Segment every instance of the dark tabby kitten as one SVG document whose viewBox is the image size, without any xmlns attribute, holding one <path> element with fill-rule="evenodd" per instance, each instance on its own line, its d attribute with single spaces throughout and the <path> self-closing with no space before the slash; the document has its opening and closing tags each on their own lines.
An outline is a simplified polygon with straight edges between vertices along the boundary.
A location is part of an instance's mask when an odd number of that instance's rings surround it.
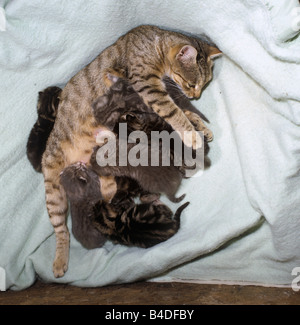
<svg viewBox="0 0 300 325">
<path fill-rule="evenodd" d="M 98 175 L 89 167 L 82 163 L 76 163 L 76 164 L 66 167 L 61 174 L 60 178 L 71 204 L 71 210 L 72 220 L 77 221 L 72 226 L 72 231 L 74 235 L 86 248 L 90 249 L 102 246 L 107 238 L 115 242 L 130 246 L 132 245 L 145 248 L 153 246 L 170 238 L 178 231 L 180 224 L 180 215 L 182 211 L 190 203 L 188 202 L 178 208 L 173 219 L 173 214 L 171 210 L 159 200 L 159 196 L 148 193 L 144 193 L 142 188 L 132 179 L 124 177 L 116 177 L 117 187 L 117 191 L 111 203 L 106 203 L 103 199 L 100 189 L 100 184 Z M 135 204 L 133 197 L 140 195 L 142 204 Z"/>
<path fill-rule="evenodd" d="M 41 172 L 41 166 L 42 156 L 45 150 L 47 141 L 50 134 L 53 128 L 56 116 L 59 103 L 59 96 L 61 92 L 61 89 L 57 87 L 49 87 L 39 93 L 37 108 L 38 117 L 37 121 L 34 125 L 30 133 L 27 144 L 27 156 L 33 167 L 37 172 Z"/>
<path fill-rule="evenodd" d="M 117 158 L 117 166 L 107 166 L 101 167 L 97 164 L 96 153 L 96 149 L 91 158 L 91 163 L 94 169 L 99 175 L 106 176 L 110 175 L 131 177 L 137 181 L 143 189 L 152 193 L 165 193 L 171 201 L 179 202 L 174 196 L 179 186 L 184 175 L 185 166 L 178 167 L 174 165 L 174 153 L 175 147 L 171 145 L 170 152 L 170 166 L 163 166 L 162 161 L 162 154 L 164 151 L 161 146 L 158 148 L 160 157 L 159 166 L 151 166 L 151 131 L 167 131 L 170 135 L 173 131 L 172 127 L 156 114 L 147 106 L 129 83 L 123 79 L 117 78 L 107 94 L 99 98 L 93 105 L 94 112 L 97 122 L 107 127 L 117 135 L 119 131 L 119 122 L 127 122 L 127 133 L 129 134 L 134 131 L 142 131 L 148 136 L 148 144 L 142 150 L 148 157 L 148 166 L 132 166 L 127 159 L 127 166 L 121 166 Z M 186 114 L 194 114 L 193 121 L 199 121 L 203 123 L 196 108 L 190 103 L 183 109 Z M 181 98 L 182 94 L 178 88 L 170 88 L 170 94 L 172 98 Z M 207 154 L 208 148 L 207 141 L 211 140 L 211 131 L 205 127 L 205 150 Z M 127 139 L 122 139 L 127 145 L 128 153 L 135 144 L 130 144 Z M 121 139 L 117 138 L 116 149 L 116 157 L 119 158 L 119 142 Z M 176 135 L 180 143 L 182 143 L 180 137 Z"/>
</svg>

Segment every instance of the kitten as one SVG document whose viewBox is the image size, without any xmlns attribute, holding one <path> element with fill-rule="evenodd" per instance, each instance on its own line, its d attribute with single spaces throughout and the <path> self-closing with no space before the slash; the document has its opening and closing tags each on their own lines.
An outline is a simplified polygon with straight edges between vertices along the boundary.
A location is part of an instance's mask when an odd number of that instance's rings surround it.
<svg viewBox="0 0 300 325">
<path fill-rule="evenodd" d="M 97 183 L 97 177 L 95 173 L 84 173 L 82 164 L 77 164 L 64 170 L 63 184 L 71 204 L 72 232 L 74 236 L 82 245 L 88 249 L 99 247 L 103 245 L 106 239 L 95 227 L 91 219 L 91 215 L 93 215 L 93 207 L 98 201 L 103 199 L 99 190 L 99 184 L 95 186 L 85 184 L 89 182 Z M 122 110 L 121 119 L 127 119 L 129 132 L 139 129 L 145 131 L 148 135 L 151 130 L 156 130 L 160 131 L 165 128 L 171 132 L 170 126 L 163 121 L 160 117 L 152 113 L 151 109 L 144 105 L 139 97 L 128 84 L 125 80 L 120 79 L 117 83 L 112 86 L 109 93 L 113 99 L 110 104 L 114 103 L 115 107 L 107 107 L 105 112 L 114 114 L 114 111 L 121 106 Z M 139 174 L 143 180 L 143 184 L 153 183 L 152 187 L 145 188 L 161 193 L 162 185 L 162 181 L 165 180 L 164 187 L 168 188 L 173 178 L 179 174 L 177 169 L 171 173 L 169 167 L 149 167 L 142 168 L 138 167 L 133 169 L 133 173 L 139 170 Z M 125 177 L 117 177 L 118 191 L 113 199 L 115 205 L 121 197 L 126 198 L 132 202 L 132 198 L 140 194 L 143 190 L 137 182 L 132 179 Z M 50 93 L 55 97 L 57 87 L 49 87 L 44 92 L 40 92 L 40 99 L 42 94 L 48 94 L 48 101 L 43 101 L 44 106 L 52 104 Z M 49 109 L 52 107 L 40 107 L 38 112 L 45 111 L 44 118 L 48 120 L 52 116 L 54 124 L 55 114 Z M 172 86 L 169 91 L 172 98 L 182 98 L 180 90 Z M 202 114 L 194 108 L 187 99 L 186 106 L 190 106 L 190 109 L 196 111 L 197 114 Z M 145 203 L 145 196 L 157 198 L 154 194 L 143 195 L 141 200 Z M 48 131 L 48 137 L 52 129 L 48 128 L 43 130 L 45 136 Z M 38 148 L 32 147 L 33 154 L 37 154 Z M 105 231 L 105 224 L 102 224 L 102 232 L 107 232 L 109 228 Z M 115 241 L 120 243 L 125 242 L 120 240 L 115 235 Z M 43 153 L 44 152 L 38 151 L 40 153 L 39 162 Z M 145 210 L 143 214 L 149 214 L 149 210 Z M 154 186 L 156 182 L 159 182 L 159 187 Z M 47 137 L 43 136 L 43 140 L 47 142 Z M 167 238 L 170 234 L 163 237 L 161 233 L 161 238 Z M 144 248 L 147 244 L 139 244 Z M 83 193 L 84 185 L 87 192 Z M 175 222 L 170 221 L 171 226 Z M 148 238 L 151 238 L 149 230 Z M 206 119 L 203 114 L 201 118 Z M 169 211 L 168 208 L 161 208 Z M 132 245 L 135 240 L 131 240 Z M 150 207 L 152 210 L 157 208 Z M 147 120 L 147 124 L 143 121 Z M 170 83 L 170 81 L 164 81 Z"/>
<path fill-rule="evenodd" d="M 60 175 L 60 181 L 64 188 L 70 201 L 70 209 L 72 221 L 72 232 L 74 236 L 85 248 L 90 249 L 103 246 L 106 241 L 106 237 L 101 234 L 94 226 L 92 222 L 93 210 L 93 206 L 99 201 L 103 199 L 100 191 L 99 178 L 95 173 L 91 172 L 89 173 L 85 172 L 85 168 L 82 163 L 78 163 L 65 168 Z"/>
<path fill-rule="evenodd" d="M 174 165 L 174 147 L 171 143 L 170 154 L 170 166 L 163 166 L 162 161 L 162 153 L 166 154 L 161 145 L 158 149 L 160 158 L 159 166 L 151 166 L 151 131 L 167 131 L 170 135 L 173 131 L 172 127 L 156 114 L 148 107 L 144 103 L 128 82 L 123 79 L 117 78 L 107 94 L 97 99 L 93 105 L 95 117 L 98 123 L 107 127 L 117 135 L 119 132 L 119 122 L 127 122 L 127 133 L 129 134 L 134 131 L 142 131 L 148 136 L 148 143 L 141 151 L 148 156 L 148 166 L 132 166 L 128 160 L 126 166 L 121 165 L 117 159 L 117 166 L 99 166 L 96 157 L 97 147 L 91 158 L 91 163 L 95 171 L 100 175 L 106 176 L 110 175 L 131 177 L 137 181 L 143 189 L 152 193 L 163 193 L 167 195 L 171 201 L 176 202 L 180 201 L 183 197 L 176 199 L 175 194 L 184 176 L 184 166 L 178 167 Z M 179 89 L 170 88 L 170 97 L 179 98 L 183 96 Z M 207 141 L 207 137 L 210 137 L 210 130 L 206 129 L 205 139 L 206 153 L 208 148 Z M 123 139 L 127 144 L 127 151 L 128 153 L 135 144 L 130 144 L 128 139 Z M 116 147 L 116 157 L 119 157 L 119 138 L 117 138 Z M 197 110 L 190 103 L 189 109 Z M 197 114 L 190 111 L 185 110 L 192 114 Z M 181 143 L 180 137 L 178 142 Z M 178 148 L 182 150 L 182 147 Z"/>
<path fill-rule="evenodd" d="M 27 156 L 33 167 L 37 172 L 41 172 L 41 166 L 42 156 L 45 150 L 47 141 L 50 134 L 53 128 L 56 116 L 59 103 L 59 96 L 61 92 L 61 89 L 57 87 L 48 87 L 39 93 L 37 108 L 38 117 L 36 122 L 33 127 L 30 133 L 27 144 Z"/>
<path fill-rule="evenodd" d="M 76 223 L 72 223 L 72 231 L 76 239 L 85 247 L 89 249 L 101 247 L 107 238 L 117 243 L 147 248 L 169 239 L 178 231 L 180 224 L 180 216 L 182 211 L 190 203 L 188 202 L 178 208 L 173 219 L 173 212 L 165 205 L 158 200 L 159 196 L 143 192 L 143 190 L 134 180 L 124 177 L 116 177 L 118 190 L 110 204 L 103 201 L 100 189 L 99 177 L 91 168 L 82 163 L 76 163 L 76 164 L 66 167 L 60 175 L 60 181 L 64 188 L 70 201 L 72 220 L 76 220 Z M 139 194 L 142 204 L 135 204 L 133 198 Z"/>
<path fill-rule="evenodd" d="M 127 77 L 144 102 L 176 130 L 182 138 L 184 131 L 192 131 L 192 137 L 184 137 L 185 144 L 196 148 L 202 145 L 201 140 L 192 123 L 178 107 L 168 94 L 163 83 L 163 77 L 167 75 L 178 84 L 186 95 L 190 98 L 199 98 L 202 89 L 210 80 L 212 76 L 212 58 L 220 53 L 217 48 L 195 38 L 151 26 L 139 26 L 121 37 L 112 45 L 107 48 L 93 61 L 74 76 L 67 84 L 62 91 L 56 122 L 48 140 L 42 161 L 42 169 L 44 177 L 47 209 L 56 235 L 56 248 L 53 266 L 54 277 L 62 277 L 67 270 L 69 255 L 69 233 L 66 223 L 66 219 L 68 206 L 66 194 L 59 182 L 59 174 L 65 167 L 78 161 L 89 162 L 95 143 L 94 135 L 101 126 L 96 121 L 93 115 L 91 104 L 99 97 L 106 93 L 110 84 L 107 75 L 111 70 L 119 72 L 120 76 Z M 107 202 L 113 197 L 117 189 L 114 177 L 101 177 L 101 193 Z"/>
<path fill-rule="evenodd" d="M 116 177 L 118 190 L 112 201 L 113 209 L 106 204 L 106 211 L 111 211 L 112 215 L 116 213 L 126 215 L 127 219 L 127 223 L 129 227 L 124 234 L 120 231 L 108 237 L 119 243 L 129 245 L 136 245 L 142 247 L 149 247 L 167 239 L 174 235 L 178 230 L 180 222 L 179 220 L 181 211 L 186 207 L 188 203 L 179 208 L 175 214 L 174 220 L 169 208 L 164 205 L 157 207 L 150 203 L 158 200 L 159 196 L 155 194 L 151 194 L 144 191 L 137 182 L 130 178 L 124 177 Z M 75 238 L 87 249 L 91 249 L 103 246 L 107 238 L 101 233 L 110 234 L 111 232 L 110 228 L 111 224 L 108 213 L 105 218 L 98 216 L 97 219 L 103 221 L 96 227 L 93 220 L 97 214 L 95 214 L 95 209 L 103 212 L 104 206 L 100 207 L 99 201 L 103 199 L 100 190 L 99 181 L 97 175 L 91 171 L 85 173 L 85 166 L 80 163 L 68 167 L 63 172 L 61 176 L 61 181 L 67 193 L 70 203 L 72 223 L 72 232 Z M 50 87 L 39 93 L 38 114 L 38 120 L 36 124 L 42 119 L 48 123 L 40 123 L 40 131 L 44 136 L 40 139 L 36 139 L 39 133 L 33 133 L 31 139 L 34 144 L 30 147 L 32 156 L 35 156 L 38 170 L 40 170 L 43 151 L 52 128 L 47 127 L 51 121 L 53 127 L 58 107 L 58 95 L 61 90 L 57 87 Z M 137 194 L 141 196 L 142 205 L 138 205 L 134 210 L 134 220 L 129 221 L 125 204 L 126 200 L 133 209 L 133 199 Z M 115 88 L 119 86 L 112 87 L 121 104 L 122 100 L 122 96 L 126 96 L 126 90 L 129 84 L 124 80 L 120 80 L 119 84 L 124 87 L 125 93 L 122 94 L 121 88 L 117 93 Z M 137 110 L 141 102 L 137 94 L 130 89 L 130 95 L 132 91 L 135 95 L 128 105 L 136 105 L 136 108 L 132 107 L 131 113 Z M 151 124 L 156 125 L 155 120 L 162 120 L 158 116 L 152 113 L 144 104 L 141 108 L 152 115 Z M 147 168 L 144 170 L 146 179 L 151 179 L 152 174 Z M 171 95 L 177 97 L 179 91 L 171 88 L 170 91 Z M 148 224 L 145 220 L 146 216 L 152 218 L 152 225 Z M 128 123 L 129 129 L 133 130 L 134 119 Z M 133 231 L 139 226 L 142 233 L 137 234 Z M 165 169 L 171 180 L 174 176 Z M 160 123 L 158 123 L 158 130 L 160 130 Z M 97 229 L 101 228 L 102 233 Z M 170 182 L 166 182 L 166 187 Z M 132 119 L 133 115 L 128 116 Z M 44 129 L 41 128 L 46 125 Z"/>
</svg>

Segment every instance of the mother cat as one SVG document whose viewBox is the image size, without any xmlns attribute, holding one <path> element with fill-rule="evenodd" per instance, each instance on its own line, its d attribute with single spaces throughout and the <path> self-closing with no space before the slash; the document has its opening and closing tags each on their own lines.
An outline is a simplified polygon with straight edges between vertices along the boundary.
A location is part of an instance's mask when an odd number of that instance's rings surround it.
<svg viewBox="0 0 300 325">
<path fill-rule="evenodd" d="M 47 209 L 56 235 L 56 252 L 53 267 L 54 277 L 62 277 L 67 270 L 69 255 L 69 233 L 66 223 L 66 218 L 68 205 L 65 191 L 60 184 L 60 173 L 65 167 L 78 161 L 89 163 L 92 150 L 95 145 L 95 134 L 102 128 L 95 120 L 92 109 L 92 103 L 100 96 L 106 93 L 111 84 L 108 76 L 112 72 L 127 78 L 146 104 L 169 123 L 182 137 L 183 131 L 192 131 L 192 136 L 183 138 L 184 144 L 196 148 L 202 145 L 201 138 L 185 115 L 166 92 L 162 78 L 166 75 L 175 81 L 189 98 L 198 98 L 204 85 L 212 79 L 212 58 L 220 53 L 218 49 L 200 40 L 177 33 L 160 29 L 153 26 L 139 26 L 118 39 L 115 43 L 106 49 L 93 61 L 78 73 L 67 83 L 60 96 L 60 103 L 56 120 L 53 130 L 49 138 L 42 162 L 42 169 L 44 176 Z M 113 177 L 101 178 L 101 191 L 108 202 L 116 192 L 116 184 Z"/>
</svg>

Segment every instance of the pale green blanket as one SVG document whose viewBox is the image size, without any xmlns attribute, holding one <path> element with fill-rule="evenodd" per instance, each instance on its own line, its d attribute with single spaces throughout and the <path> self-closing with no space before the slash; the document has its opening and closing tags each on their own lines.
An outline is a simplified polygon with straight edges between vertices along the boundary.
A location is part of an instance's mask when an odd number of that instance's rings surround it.
<svg viewBox="0 0 300 325">
<path fill-rule="evenodd" d="M 0 266 L 6 271 L 6 288 L 21 289 L 30 286 L 38 276 L 43 280 L 85 286 L 99 286 L 145 279 L 163 280 L 224 281 L 260 283 L 271 285 L 290 285 L 294 276 L 290 272 L 300 265 L 300 40 L 298 36 L 300 17 L 299 3 L 295 0 L 229 0 L 225 1 L 217 0 L 112 0 L 89 1 L 77 0 L 16 0 L 12 1 L 0 0 L 0 91 L 0 132 L 1 136 L 0 163 Z M 213 80 L 196 105 L 209 118 L 215 137 L 209 154 L 213 164 L 202 176 L 184 181 L 179 193 L 186 193 L 191 205 L 183 212 L 180 231 L 169 240 L 150 249 L 130 248 L 108 242 L 102 249 L 86 250 L 71 236 L 69 270 L 63 278 L 55 279 L 51 271 L 55 252 L 55 236 L 45 208 L 43 176 L 34 172 L 26 157 L 26 143 L 30 130 L 36 119 L 37 92 L 50 85 L 63 85 L 77 72 L 120 36 L 139 24 L 153 24 L 170 29 L 197 34 L 206 33 L 220 48 L 225 55 L 216 61 Z"/>
</svg>

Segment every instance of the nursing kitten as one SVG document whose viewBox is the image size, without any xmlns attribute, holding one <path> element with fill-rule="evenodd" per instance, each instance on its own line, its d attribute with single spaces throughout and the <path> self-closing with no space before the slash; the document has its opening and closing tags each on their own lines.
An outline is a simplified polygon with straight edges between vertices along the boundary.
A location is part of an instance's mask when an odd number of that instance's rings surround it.
<svg viewBox="0 0 300 325">
<path fill-rule="evenodd" d="M 99 176 L 89 167 L 82 163 L 76 163 L 76 164 L 66 167 L 61 174 L 60 179 L 70 201 L 72 218 L 77 221 L 72 226 L 72 231 L 76 239 L 85 247 L 89 249 L 100 247 L 104 244 L 106 238 L 121 244 L 146 248 L 150 247 L 166 240 L 173 236 L 178 231 L 180 224 L 180 215 L 183 210 L 190 203 L 188 202 L 178 208 L 173 219 L 173 212 L 165 205 L 159 201 L 159 196 L 144 193 L 135 181 L 129 178 L 121 177 L 116 177 L 117 187 L 117 192 L 111 203 L 104 202 L 100 190 Z M 142 204 L 135 204 L 133 198 L 139 194 Z"/>
<path fill-rule="evenodd" d="M 37 108 L 38 117 L 36 122 L 33 127 L 30 133 L 27 144 L 27 156 L 33 167 L 37 172 L 41 172 L 41 166 L 42 156 L 45 150 L 47 141 L 50 134 L 53 128 L 56 116 L 59 103 L 59 96 L 61 92 L 61 89 L 57 87 L 48 87 L 39 93 Z"/>
<path fill-rule="evenodd" d="M 74 236 L 85 248 L 90 249 L 103 246 L 107 239 L 95 228 L 92 221 L 93 211 L 93 207 L 98 201 L 103 199 L 100 190 L 99 178 L 94 172 L 87 173 L 83 164 L 82 163 L 78 163 L 65 168 L 60 175 L 60 181 L 67 193 L 68 198 L 70 201 L 70 209 L 72 221 L 72 232 Z"/>
<path fill-rule="evenodd" d="M 74 236 L 85 248 L 90 249 L 101 247 L 106 241 L 108 237 L 116 242 L 128 245 L 134 245 L 142 247 L 150 247 L 173 236 L 178 230 L 180 222 L 180 214 L 183 209 L 182 207 L 177 212 L 173 221 L 169 208 L 165 206 L 153 207 L 151 203 L 159 198 L 158 196 L 144 193 L 142 188 L 132 179 L 124 177 L 116 177 L 118 190 L 112 201 L 112 207 L 105 203 L 100 207 L 99 201 L 103 199 L 100 190 L 99 178 L 97 174 L 91 170 L 87 170 L 83 164 L 77 163 L 66 168 L 61 175 L 61 180 L 70 202 L 70 206 L 72 222 L 72 232 Z M 56 87 L 49 87 L 39 93 L 38 108 L 38 119 L 31 132 L 28 142 L 28 156 L 36 158 L 29 160 L 38 173 L 41 169 L 41 161 L 45 146 L 54 124 L 58 107 L 60 88 Z M 142 205 L 138 205 L 131 214 L 134 202 L 132 198 L 141 195 Z M 117 218 L 118 222 L 114 224 L 111 219 L 117 214 L 122 215 L 122 219 L 126 223 L 126 227 L 122 225 L 122 221 Z M 102 216 L 97 216 L 96 210 L 107 212 Z M 134 233 L 138 226 L 143 231 L 139 234 Z M 129 208 L 128 203 L 132 209 L 125 213 Z M 95 226 L 95 218 L 99 224 Z M 129 220 L 129 212 L 132 219 Z M 146 202 L 148 201 L 150 196 L 151 202 Z M 127 230 L 122 233 L 123 228 Z M 146 223 L 149 222 L 149 228 Z M 109 236 L 105 237 L 103 233 Z"/>
<path fill-rule="evenodd" d="M 92 217 L 94 211 L 93 207 L 99 200 L 103 199 L 99 190 L 99 182 L 96 174 L 91 172 L 87 173 L 84 172 L 85 167 L 80 163 L 71 166 L 65 169 L 61 178 L 68 197 L 70 201 L 70 205 L 72 222 L 72 232 L 74 236 L 82 245 L 88 249 L 100 247 L 105 243 L 106 239 L 93 224 Z M 160 131 L 164 130 L 172 131 L 171 127 L 148 108 L 125 80 L 121 79 L 111 87 L 109 93 L 110 99 L 103 116 L 115 115 L 115 111 L 121 108 L 121 120 L 125 118 L 127 123 L 129 132 L 140 129 L 149 134 L 151 130 L 156 130 Z M 152 183 L 151 187 L 145 188 L 159 193 L 164 192 L 163 188 L 168 189 L 173 179 L 179 176 L 181 181 L 181 175 L 177 169 L 162 166 L 156 167 L 145 167 L 137 166 L 131 171 L 136 174 L 138 169 L 140 177 L 143 179 L 143 184 Z M 164 239 L 174 234 L 179 225 L 175 218 L 174 222 L 168 217 L 170 213 L 168 207 L 155 208 L 148 206 L 149 207 L 141 205 L 136 213 L 139 218 L 135 218 L 135 224 L 151 211 L 154 209 L 160 209 L 167 216 L 165 220 L 160 213 L 155 220 L 155 227 L 152 225 L 147 233 L 147 242 L 158 243 L 159 239 L 154 234 L 155 239 L 151 237 L 151 229 L 163 228 L 162 224 L 168 222 L 169 228 L 165 225 L 164 229 L 169 230 L 163 235 L 161 232 L 159 238 Z M 119 204 L 121 197 L 123 202 L 128 199 L 132 204 L 132 198 L 140 194 L 143 190 L 135 180 L 125 177 L 116 177 L 118 190 L 112 201 L 115 204 Z M 50 96 L 51 92 L 55 98 L 57 87 L 49 87 L 44 92 L 40 92 L 40 99 L 42 94 L 47 94 L 49 101 L 42 101 L 42 104 L 52 106 L 52 102 Z M 39 107 L 39 113 L 44 110 L 44 119 L 52 118 L 53 124 L 55 118 L 56 112 L 47 107 Z M 170 87 L 166 86 L 172 98 L 183 98 L 180 90 L 175 86 Z M 194 111 L 205 119 L 207 119 L 187 100 L 185 106 Z M 144 238 L 137 234 L 131 234 L 127 243 L 134 245 L 135 240 L 130 238 Z M 42 152 L 38 148 L 32 147 L 32 154 L 40 154 L 39 161 L 41 161 Z M 102 232 L 106 233 L 109 232 L 109 226 L 104 222 L 102 222 Z M 114 235 L 114 241 L 124 243 L 124 240 L 118 239 L 123 237 L 119 231 L 118 236 Z M 51 129 L 48 128 L 44 130 L 43 141 L 47 141 L 46 131 L 50 135 Z M 150 196 L 156 198 L 154 194 L 143 195 L 141 200 L 145 202 L 145 198 Z M 150 244 L 143 243 L 141 239 L 139 241 L 141 247 L 149 247 Z M 163 80 L 169 85 L 171 80 Z M 144 209 L 141 215 L 139 209 Z M 144 224 L 144 233 L 147 225 Z M 158 187 L 156 183 L 160 184 Z"/>
<path fill-rule="evenodd" d="M 42 161 L 42 169 L 44 176 L 47 209 L 56 235 L 56 249 L 53 267 L 54 277 L 62 277 L 67 270 L 69 255 L 69 233 L 66 223 L 66 219 L 68 206 L 66 194 L 59 181 L 59 174 L 65 167 L 78 161 L 89 162 L 95 142 L 95 135 L 99 126 L 93 115 L 91 104 L 99 97 L 106 93 L 110 84 L 107 75 L 111 70 L 120 72 L 120 76 L 126 76 L 132 85 L 147 105 L 170 124 L 182 137 L 184 131 L 192 131 L 192 137 L 184 137 L 185 144 L 196 148 L 202 145 L 200 137 L 187 117 L 178 107 L 167 93 L 162 80 L 166 74 L 178 84 L 186 95 L 190 98 L 196 98 L 200 96 L 201 90 L 212 77 L 212 58 L 220 53 L 218 49 L 205 43 L 200 40 L 177 33 L 160 29 L 153 26 L 141 26 L 132 30 L 117 40 L 114 44 L 107 48 L 93 61 L 74 76 L 67 84 L 62 91 L 56 122 L 50 135 Z M 116 192 L 116 184 L 113 177 L 101 177 L 101 192 L 105 200 L 109 202 Z"/>
<path fill-rule="evenodd" d="M 143 189 L 152 193 L 163 193 L 167 195 L 171 201 L 177 202 L 182 198 L 176 199 L 175 194 L 179 186 L 184 175 L 185 166 L 175 166 L 174 161 L 174 154 L 182 156 L 183 151 L 181 139 L 175 133 L 175 142 L 179 143 L 180 148 L 177 148 L 171 141 L 170 146 L 170 151 L 168 152 L 162 148 L 162 144 L 158 144 L 159 148 L 154 148 L 159 155 L 159 162 L 158 166 L 151 166 L 151 131 L 166 131 L 170 134 L 174 131 L 172 127 L 145 105 L 143 101 L 128 82 L 123 79 L 119 78 L 111 87 L 107 94 L 98 98 L 93 105 L 95 117 L 98 123 L 103 125 L 119 136 L 116 139 L 116 166 L 109 165 L 100 167 L 97 161 L 97 147 L 92 156 L 90 161 L 95 171 L 100 175 L 126 176 L 135 179 Z M 127 144 L 127 154 L 136 144 L 131 144 L 127 139 L 120 139 L 119 126 L 119 122 L 125 122 L 127 127 L 127 135 L 134 131 L 143 131 L 147 136 L 148 140 L 145 145 L 140 145 L 140 156 L 148 157 L 146 166 L 132 166 L 128 160 L 128 154 L 125 166 L 119 162 L 119 141 L 123 140 L 124 145 L 121 143 L 121 148 Z M 197 115 L 194 120 L 198 119 L 203 123 L 205 148 L 207 152 L 208 148 L 207 141 L 211 140 L 212 136 L 211 132 Z M 180 97 L 180 89 L 170 88 L 170 94 L 172 98 Z M 167 167 L 162 164 L 163 157 L 168 158 L 170 163 Z M 185 109 L 183 110 L 191 114 L 197 114 Z M 197 111 L 190 103 L 189 108 Z"/>
</svg>

